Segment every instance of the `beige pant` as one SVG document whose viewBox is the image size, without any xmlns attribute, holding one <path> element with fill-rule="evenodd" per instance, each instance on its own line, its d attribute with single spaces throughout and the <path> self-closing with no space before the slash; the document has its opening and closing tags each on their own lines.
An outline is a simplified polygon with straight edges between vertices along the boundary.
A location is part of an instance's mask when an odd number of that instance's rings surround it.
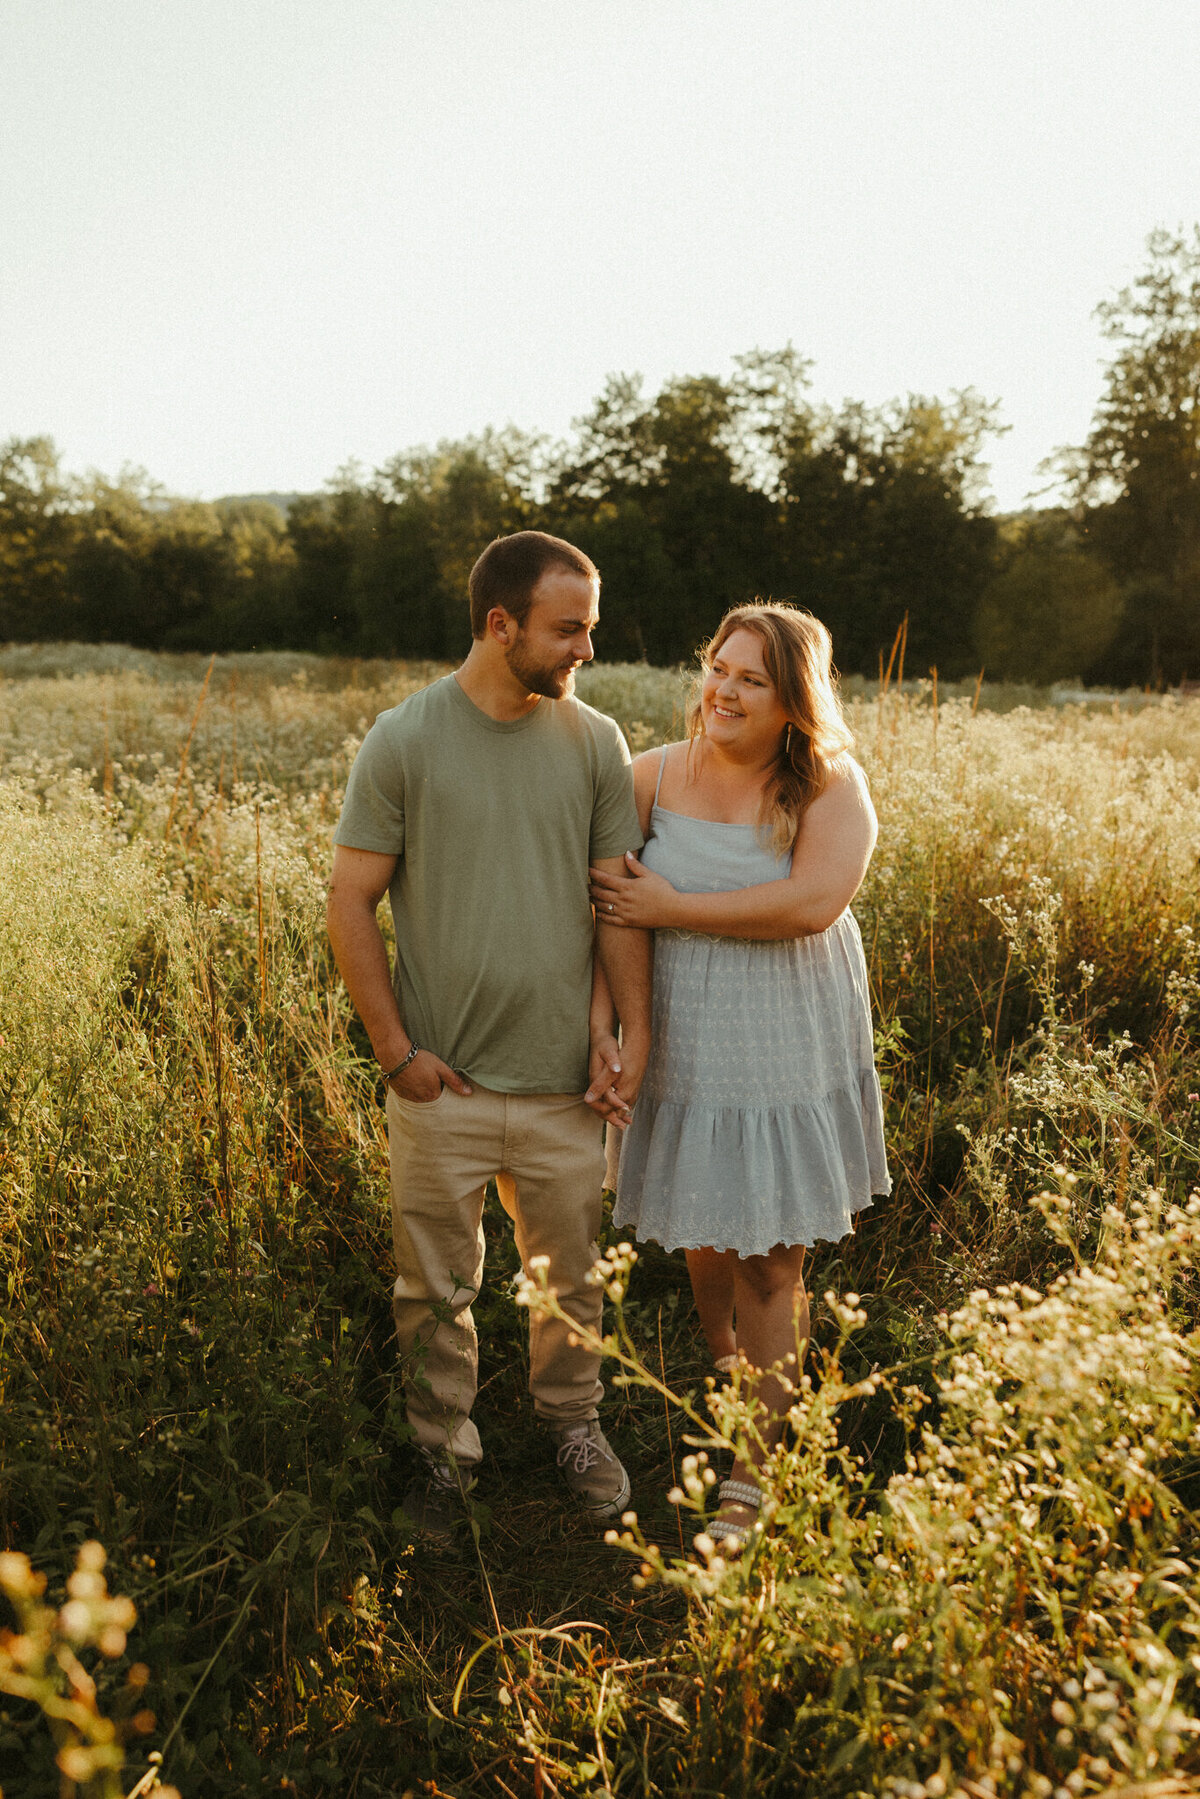
<svg viewBox="0 0 1200 1799">
<path fill-rule="evenodd" d="M 549 1257 L 548 1281 L 571 1319 L 586 1328 L 599 1328 L 603 1293 L 585 1279 L 596 1257 L 604 1165 L 600 1120 L 577 1095 L 512 1095 L 476 1087 L 467 1098 L 446 1087 L 436 1100 L 422 1104 L 387 1094 L 393 1234 L 397 1270 L 392 1306 L 404 1359 L 409 1420 L 418 1445 L 470 1465 L 482 1459 L 479 1435 L 470 1417 L 477 1386 L 477 1337 L 470 1307 L 482 1283 L 484 1259 L 482 1216 L 485 1184 L 496 1176 L 502 1203 L 514 1223 L 516 1244 L 525 1269 L 533 1256 Z M 538 1416 L 557 1423 L 594 1417 L 601 1394 L 598 1353 L 568 1342 L 569 1324 L 530 1314 L 530 1388 Z"/>
</svg>

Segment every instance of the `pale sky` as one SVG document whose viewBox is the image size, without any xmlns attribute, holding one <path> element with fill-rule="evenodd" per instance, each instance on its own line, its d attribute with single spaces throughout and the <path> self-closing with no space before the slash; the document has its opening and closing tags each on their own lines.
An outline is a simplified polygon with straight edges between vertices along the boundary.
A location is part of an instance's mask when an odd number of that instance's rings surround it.
<svg viewBox="0 0 1200 1799">
<path fill-rule="evenodd" d="M 972 385 L 999 402 L 1010 433 L 991 446 L 994 495 L 1004 508 L 1021 504 L 1043 456 L 1085 436 L 1102 377 L 1094 306 L 1138 271 L 1147 232 L 1200 219 L 1200 4 L 1192 0 L 399 0 L 0 0 L 0 436 L 53 435 L 70 470 L 141 465 L 172 491 L 198 495 L 317 488 L 350 457 L 372 467 L 402 449 L 509 423 L 559 436 L 592 402 L 610 371 L 641 371 L 650 390 L 671 374 L 727 373 L 737 352 L 792 343 L 814 362 L 814 397 L 869 402 Z"/>
</svg>

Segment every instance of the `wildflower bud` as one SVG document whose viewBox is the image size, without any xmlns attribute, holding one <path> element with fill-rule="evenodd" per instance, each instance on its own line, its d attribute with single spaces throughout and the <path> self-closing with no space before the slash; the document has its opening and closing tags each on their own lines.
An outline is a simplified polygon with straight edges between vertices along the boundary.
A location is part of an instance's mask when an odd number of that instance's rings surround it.
<svg viewBox="0 0 1200 1799">
<path fill-rule="evenodd" d="M 60 1631 L 72 1642 L 83 1643 L 87 1638 L 91 1621 L 91 1611 L 87 1603 L 81 1599 L 69 1600 L 60 1611 L 58 1620 Z"/>
<path fill-rule="evenodd" d="M 79 1783 L 88 1782 L 96 1771 L 96 1766 L 92 1750 L 77 1744 L 67 1746 L 60 1751 L 56 1759 L 58 1767 L 68 1781 Z"/>
<path fill-rule="evenodd" d="M 0 1588 L 16 1596 L 30 1599 L 39 1597 L 45 1586 L 44 1578 L 33 1573 L 28 1557 L 20 1552 L 0 1552 Z"/>
<path fill-rule="evenodd" d="M 619 1539 L 618 1532 L 611 1528 L 605 1531 L 603 1539 L 606 1545 L 614 1545 L 618 1543 Z"/>
<path fill-rule="evenodd" d="M 98 1600 L 105 1597 L 107 1589 L 102 1576 L 97 1573 L 85 1570 L 77 1570 L 67 1580 L 67 1591 L 71 1598 L 82 1600 Z"/>
</svg>

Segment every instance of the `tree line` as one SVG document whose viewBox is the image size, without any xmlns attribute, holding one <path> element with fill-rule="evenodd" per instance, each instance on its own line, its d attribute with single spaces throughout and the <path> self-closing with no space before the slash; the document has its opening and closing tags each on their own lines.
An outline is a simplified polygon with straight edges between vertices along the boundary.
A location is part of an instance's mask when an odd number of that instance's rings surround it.
<svg viewBox="0 0 1200 1799">
<path fill-rule="evenodd" d="M 466 572 L 494 534 L 535 526 L 572 539 L 594 557 L 603 574 L 601 654 L 612 660 L 684 661 L 729 606 L 755 594 L 800 600 L 830 625 L 841 668 L 870 674 L 906 620 L 909 668 L 1045 681 L 1061 678 L 1154 685 L 1200 676 L 1200 225 L 1188 235 L 1153 232 L 1138 280 L 1098 310 L 1111 353 L 1088 442 L 1057 456 L 1052 472 L 1063 504 L 1002 518 L 987 508 L 985 446 L 999 427 L 997 406 L 970 389 L 876 406 L 823 407 L 810 398 L 811 364 L 793 348 L 736 357 L 730 377 L 682 376 L 649 395 L 638 377 L 613 376 L 564 444 L 510 428 L 399 455 L 372 472 L 346 467 L 319 494 L 203 502 L 171 498 L 145 476 L 69 478 L 48 438 L 12 439 L 0 447 L 0 639 L 116 641 L 152 648 L 223 650 L 296 646 L 350 655 L 456 658 L 467 647 Z"/>
</svg>

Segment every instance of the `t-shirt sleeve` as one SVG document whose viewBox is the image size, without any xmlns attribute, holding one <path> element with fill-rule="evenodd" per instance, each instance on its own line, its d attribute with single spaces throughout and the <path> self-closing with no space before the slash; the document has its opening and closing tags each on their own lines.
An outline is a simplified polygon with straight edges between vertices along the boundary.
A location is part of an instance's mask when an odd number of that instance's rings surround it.
<svg viewBox="0 0 1200 1799">
<path fill-rule="evenodd" d="M 629 750 L 615 722 L 600 740 L 599 766 L 590 831 L 589 854 L 592 860 L 610 858 L 641 849 L 644 841 L 639 824 L 634 792 Z"/>
<path fill-rule="evenodd" d="M 366 735 L 351 769 L 341 812 L 333 841 L 342 846 L 395 856 L 403 854 L 405 839 L 405 789 L 403 760 L 383 720 L 378 718 Z"/>
</svg>

